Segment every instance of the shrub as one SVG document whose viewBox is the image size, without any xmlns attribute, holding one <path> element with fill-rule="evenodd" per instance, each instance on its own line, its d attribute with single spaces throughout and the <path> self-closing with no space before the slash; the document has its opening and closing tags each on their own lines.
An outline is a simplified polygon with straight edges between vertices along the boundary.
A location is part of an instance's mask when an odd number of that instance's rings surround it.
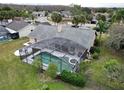
<svg viewBox="0 0 124 93">
<path fill-rule="evenodd" d="M 95 52 L 99 54 L 100 52 L 100 48 L 98 47 L 91 47 L 90 52 L 92 54 L 96 53 Z"/>
<path fill-rule="evenodd" d="M 100 46 L 100 40 L 96 38 L 94 44 L 94 46 Z"/>
<path fill-rule="evenodd" d="M 108 77 L 112 80 L 113 79 L 117 79 L 119 76 L 121 71 L 121 67 L 119 63 L 116 59 L 111 59 L 105 63 L 104 67 L 107 73 L 108 73 Z"/>
<path fill-rule="evenodd" d="M 54 64 L 49 64 L 48 68 L 46 72 L 47 75 L 54 79 L 56 77 L 57 71 L 57 66 Z"/>
<path fill-rule="evenodd" d="M 73 85 L 79 86 L 80 87 L 84 87 L 85 83 L 86 82 L 84 77 L 81 75 L 77 73 L 73 73 L 63 70 L 65 71 L 62 71 L 61 75 L 61 79 L 65 82 L 69 83 Z"/>
<path fill-rule="evenodd" d="M 100 52 L 100 48 L 99 47 L 95 47 L 94 50 L 95 52 L 99 54 Z"/>
<path fill-rule="evenodd" d="M 90 49 L 90 53 L 93 54 L 94 52 L 94 47 L 91 47 Z"/>
<path fill-rule="evenodd" d="M 92 56 L 94 60 L 95 59 L 98 59 L 99 58 L 99 54 L 95 52 Z"/>
<path fill-rule="evenodd" d="M 50 89 L 48 85 L 47 84 L 43 84 L 42 88 L 40 89 L 45 90 L 49 90 Z"/>
<path fill-rule="evenodd" d="M 32 65 L 36 67 L 38 71 L 41 71 L 42 69 L 42 63 L 40 57 L 41 56 L 37 56 L 34 60 L 32 64 Z"/>
</svg>

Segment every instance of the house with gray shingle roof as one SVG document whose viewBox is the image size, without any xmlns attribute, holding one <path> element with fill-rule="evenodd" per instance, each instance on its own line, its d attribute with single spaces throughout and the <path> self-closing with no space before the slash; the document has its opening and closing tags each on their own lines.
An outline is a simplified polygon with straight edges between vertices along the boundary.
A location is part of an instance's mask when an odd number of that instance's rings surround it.
<svg viewBox="0 0 124 93">
<path fill-rule="evenodd" d="M 6 26 L 7 29 L 11 31 L 15 31 L 19 33 L 19 37 L 23 37 L 28 36 L 29 33 L 33 30 L 35 30 L 33 29 L 37 26 L 36 25 L 27 23 L 28 22 L 22 21 L 24 20 L 18 21 L 15 20 L 13 21 Z"/>
<path fill-rule="evenodd" d="M 32 63 L 35 56 L 39 55 L 43 64 L 43 69 L 46 70 L 50 63 L 52 63 L 56 65 L 58 69 L 59 74 L 60 73 L 64 70 L 70 71 L 73 72 L 77 71 L 81 60 L 84 60 L 89 55 L 89 51 L 92 46 L 94 45 L 95 35 L 95 31 L 91 29 L 81 28 L 76 28 L 69 26 L 56 26 L 50 25 L 52 26 L 46 25 L 40 25 L 33 30 L 28 36 L 30 40 L 30 44 L 31 42 L 32 44 L 22 49 L 21 50 L 20 54 L 26 55 L 27 52 L 24 51 L 28 51 L 28 49 L 32 50 L 32 53 L 31 51 L 27 54 L 30 56 L 24 57 L 23 61 L 31 64 Z M 32 54 L 29 54 L 30 53 Z"/>
<path fill-rule="evenodd" d="M 9 31 L 6 29 L 4 28 L 6 27 L 0 26 L 0 41 L 6 40 L 9 39 Z"/>
<path fill-rule="evenodd" d="M 32 43 L 36 40 L 37 42 L 47 39 L 57 37 L 63 38 L 74 41 L 75 42 L 81 45 L 87 49 L 90 49 L 91 46 L 93 46 L 95 37 L 95 31 L 89 28 L 89 29 L 80 28 L 76 28 L 69 26 L 61 26 L 59 27 L 54 25 L 54 26 L 43 25 L 39 25 L 35 30 L 34 28 L 34 31 L 30 33 L 28 37 L 30 38 Z M 33 41 L 31 40 L 34 39 Z M 59 31 L 60 29 L 60 33 Z"/>
<path fill-rule="evenodd" d="M 3 41 L 5 41 L 11 39 L 17 39 L 19 37 L 18 32 L 12 31 L 14 32 L 11 32 L 6 28 L 4 26 L 0 26 L 0 42 Z"/>
<path fill-rule="evenodd" d="M 35 11 L 32 13 L 33 16 L 38 17 L 45 17 L 45 11 L 37 11 L 39 12 Z"/>
<path fill-rule="evenodd" d="M 66 18 L 71 18 L 72 16 L 71 12 L 69 11 L 61 11 L 61 15 Z"/>
</svg>

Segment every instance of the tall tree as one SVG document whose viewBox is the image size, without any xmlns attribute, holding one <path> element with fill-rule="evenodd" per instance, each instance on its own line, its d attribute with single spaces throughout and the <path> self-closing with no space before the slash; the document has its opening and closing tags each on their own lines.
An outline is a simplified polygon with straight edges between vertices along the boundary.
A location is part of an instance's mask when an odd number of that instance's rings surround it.
<svg viewBox="0 0 124 93">
<path fill-rule="evenodd" d="M 101 20 L 99 20 L 97 24 L 97 26 L 99 29 L 99 34 L 100 32 L 99 38 L 100 44 L 101 46 L 101 41 L 102 33 L 106 32 L 107 28 L 106 27 L 106 22 L 105 22 Z"/>
<path fill-rule="evenodd" d="M 80 5 L 74 5 L 71 9 L 72 16 L 79 15 L 83 13 L 82 9 Z"/>
<path fill-rule="evenodd" d="M 123 23 L 124 21 L 124 9 L 120 9 L 116 10 L 113 14 L 112 18 L 113 24 L 115 22 L 119 23 Z"/>
<path fill-rule="evenodd" d="M 98 14 L 96 17 L 97 21 L 98 20 L 106 21 L 106 16 L 104 15 Z"/>
<path fill-rule="evenodd" d="M 56 23 L 60 23 L 62 20 L 62 16 L 57 12 L 53 12 L 51 16 L 52 21 Z"/>
<path fill-rule="evenodd" d="M 81 16 L 77 15 L 73 17 L 72 22 L 75 26 L 79 26 L 78 25 L 80 22 L 80 17 Z"/>
<path fill-rule="evenodd" d="M 81 24 L 81 25 L 86 23 L 86 17 L 84 15 L 80 15 L 79 20 L 79 21 Z"/>
<path fill-rule="evenodd" d="M 93 19 L 93 15 L 91 14 L 86 14 L 85 17 L 86 15 L 86 20 L 89 21 L 91 21 Z"/>
</svg>

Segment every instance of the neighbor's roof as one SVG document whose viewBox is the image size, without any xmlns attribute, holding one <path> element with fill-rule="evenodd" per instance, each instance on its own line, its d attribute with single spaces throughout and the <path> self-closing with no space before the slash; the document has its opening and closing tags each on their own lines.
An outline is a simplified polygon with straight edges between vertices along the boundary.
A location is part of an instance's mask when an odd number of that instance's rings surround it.
<svg viewBox="0 0 124 93">
<path fill-rule="evenodd" d="M 11 23 L 7 25 L 7 28 L 9 28 L 13 30 L 17 31 L 27 26 L 28 24 L 29 26 L 29 24 L 23 21 L 12 21 Z"/>
<path fill-rule="evenodd" d="M 32 12 L 32 14 L 42 14 L 46 12 L 44 11 L 36 11 Z"/>
<path fill-rule="evenodd" d="M 39 40 L 44 40 L 54 38 L 56 37 L 63 38 L 74 41 L 75 42 L 79 44 L 85 48 L 88 49 L 93 45 L 95 37 L 95 31 L 91 29 L 76 28 L 69 26 L 63 26 L 61 30 L 63 32 L 58 32 L 58 27 L 56 26 L 40 25 L 34 29 L 34 31 L 29 34 L 29 37 L 33 38 L 37 38 Z"/>
<path fill-rule="evenodd" d="M 61 11 L 61 14 L 64 15 L 71 16 L 71 12 L 69 11 Z"/>
<path fill-rule="evenodd" d="M 48 22 L 41 22 L 41 24 L 46 25 L 52 25 Z"/>
<path fill-rule="evenodd" d="M 8 34 L 9 32 L 5 27 L 1 26 L 0 27 L 0 36 Z"/>
</svg>

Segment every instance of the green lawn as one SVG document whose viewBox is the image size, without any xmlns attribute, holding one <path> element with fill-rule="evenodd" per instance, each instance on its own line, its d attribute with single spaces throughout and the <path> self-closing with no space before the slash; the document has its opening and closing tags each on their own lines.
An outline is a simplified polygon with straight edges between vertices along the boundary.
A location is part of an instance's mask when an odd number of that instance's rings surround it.
<svg viewBox="0 0 124 93">
<path fill-rule="evenodd" d="M 21 62 L 19 58 L 14 55 L 15 50 L 16 50 L 22 47 L 24 42 L 27 42 L 28 40 L 27 38 L 24 38 L 20 39 L 7 42 L 0 44 L 0 89 L 41 89 L 42 87 L 42 83 L 44 80 L 43 78 L 42 80 L 42 75 L 39 75 L 37 72 L 36 68 L 28 64 Z M 101 75 L 99 71 L 100 71 L 100 67 L 104 61 L 110 59 L 110 58 L 114 58 L 118 60 L 122 65 L 124 61 L 124 58 L 119 55 L 116 53 L 114 53 L 103 46 L 102 49 L 101 55 L 99 60 L 93 60 L 93 62 L 89 64 L 89 68 L 88 66 L 86 73 L 89 75 L 88 80 L 85 87 L 83 88 L 76 87 L 69 84 L 65 83 L 61 81 L 52 80 L 47 82 L 46 84 L 48 84 L 49 88 L 52 89 L 56 90 L 57 89 L 77 89 L 112 89 L 101 84 L 97 83 L 97 78 L 98 80 L 99 75 Z"/>
<path fill-rule="evenodd" d="M 43 80 L 42 79 L 42 75 L 41 78 L 37 72 L 36 68 L 28 64 L 24 63 L 20 61 L 19 57 L 16 57 L 14 54 L 15 51 L 23 46 L 23 43 L 28 41 L 28 39 L 27 38 L 23 38 L 21 39 L 10 41 L 3 43 L 0 44 L 0 89 L 41 89 L 42 87 L 42 81 L 45 81 Z M 65 83 L 61 82 L 48 82 L 47 84 L 49 85 L 50 89 L 76 89 L 76 87 L 74 87 Z"/>
<path fill-rule="evenodd" d="M 69 89 L 73 90 L 76 90 L 81 89 L 81 88 L 73 86 L 73 85 L 68 84 L 61 81 L 55 81 L 53 82 L 49 82 L 47 83 L 50 89 L 53 90 L 71 90 Z"/>
<path fill-rule="evenodd" d="M 25 38 L 20 39 L 11 41 L 10 41 L 0 44 L 0 89 L 37 89 L 41 87 L 41 85 L 39 81 L 38 80 L 38 76 L 36 72 L 36 69 L 30 65 L 26 64 L 21 62 L 19 58 L 15 56 L 14 55 L 15 50 L 21 47 L 22 47 L 23 43 L 27 41 L 29 39 Z"/>
</svg>

